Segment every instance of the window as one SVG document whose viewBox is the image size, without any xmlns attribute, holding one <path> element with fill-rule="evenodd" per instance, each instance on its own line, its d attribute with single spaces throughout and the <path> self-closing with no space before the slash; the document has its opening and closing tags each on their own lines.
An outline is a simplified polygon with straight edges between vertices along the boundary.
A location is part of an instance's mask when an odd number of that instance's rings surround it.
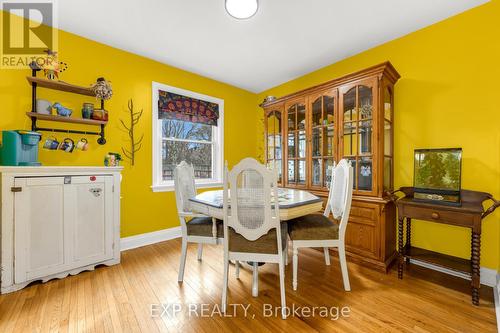
<svg viewBox="0 0 500 333">
<path fill-rule="evenodd" d="M 193 164 L 196 184 L 201 187 L 217 187 L 222 185 L 223 147 L 223 116 L 224 100 L 153 82 L 152 86 L 153 90 L 153 168 L 153 191 L 157 192 L 164 191 L 170 191 L 174 189 L 173 178 L 173 171 L 176 165 L 183 161 Z M 218 118 L 204 120 L 189 107 L 184 108 L 184 103 L 191 103 L 196 107 L 200 104 L 213 106 L 218 112 Z M 176 109 L 171 104 L 169 99 L 165 104 L 166 98 L 176 98 L 180 101 L 172 102 L 183 109 Z M 169 110 L 166 104 L 173 107 Z M 162 109 L 164 104 L 166 109 Z"/>
</svg>

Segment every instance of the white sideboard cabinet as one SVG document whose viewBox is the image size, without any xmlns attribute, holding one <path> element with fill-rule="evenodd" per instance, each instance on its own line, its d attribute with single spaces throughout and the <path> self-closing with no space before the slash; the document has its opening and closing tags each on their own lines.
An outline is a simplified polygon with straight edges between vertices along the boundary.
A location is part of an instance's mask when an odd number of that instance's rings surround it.
<svg viewBox="0 0 500 333">
<path fill-rule="evenodd" d="M 120 262 L 120 193 L 121 167 L 0 167 L 1 196 L 1 292 L 6 293 L 18 290 L 37 280 L 47 281 L 54 278 L 62 278 L 70 274 L 76 274 L 85 270 L 93 270 L 97 264 L 112 265 Z"/>
</svg>

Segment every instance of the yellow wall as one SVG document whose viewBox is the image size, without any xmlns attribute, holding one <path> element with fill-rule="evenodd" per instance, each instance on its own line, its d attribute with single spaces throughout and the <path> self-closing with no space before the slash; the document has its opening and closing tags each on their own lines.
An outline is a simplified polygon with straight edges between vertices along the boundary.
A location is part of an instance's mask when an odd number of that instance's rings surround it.
<svg viewBox="0 0 500 333">
<path fill-rule="evenodd" d="M 102 76 L 111 81 L 114 89 L 114 97 L 107 103 L 106 108 L 110 113 L 110 121 L 106 128 L 107 144 L 103 146 L 97 145 L 95 136 L 88 136 L 91 146 L 90 151 L 69 153 L 40 150 L 40 161 L 45 165 L 102 165 L 105 154 L 110 151 L 119 152 L 122 145 L 127 145 L 127 135 L 120 130 L 119 119 L 127 119 L 126 107 L 128 99 L 133 98 L 136 108 L 144 108 L 144 114 L 137 128 L 137 134 L 145 134 L 144 145 L 141 151 L 137 154 L 135 167 L 124 162 L 122 190 L 122 212 L 121 233 L 122 237 L 173 227 L 179 225 L 173 192 L 163 193 L 153 193 L 150 188 L 152 176 L 151 93 L 151 82 L 155 81 L 212 96 L 225 99 L 225 157 L 231 165 L 248 156 L 255 156 L 256 152 L 255 143 L 256 139 L 255 94 L 129 53 L 71 34 L 59 31 L 59 44 L 60 60 L 69 63 L 69 69 L 61 75 L 61 80 L 86 86 L 94 82 L 96 78 Z M 10 70 L 0 69 L 0 129 L 30 129 L 30 121 L 25 114 L 31 107 L 31 89 L 25 78 L 31 72 L 27 70 Z M 83 101 L 98 103 L 91 98 L 39 88 L 39 97 L 59 102 L 72 108 L 79 115 Z M 82 135 L 69 135 L 74 139 L 80 139 Z M 67 136 L 62 134 L 56 134 L 58 140 Z M 89 131 L 96 128 L 81 127 Z"/>
<path fill-rule="evenodd" d="M 500 23 L 500 2 L 495 0 L 487 4 L 331 65 L 259 94 L 257 101 L 261 102 L 266 95 L 280 96 L 389 60 L 402 76 L 395 89 L 395 187 L 413 184 L 413 152 L 414 148 L 439 147 L 463 147 L 463 167 L 462 182 L 464 188 L 489 192 L 500 198 L 500 59 Z M 463 229 L 417 221 L 414 225 L 412 242 L 417 246 L 463 257 L 470 256 L 470 232 Z M 495 269 L 500 268 L 500 211 L 483 221 L 482 250 L 481 265 Z M 262 142 L 262 129 L 257 130 L 261 152 Z M 258 115 L 261 124 L 262 113 L 260 109 Z"/>
</svg>

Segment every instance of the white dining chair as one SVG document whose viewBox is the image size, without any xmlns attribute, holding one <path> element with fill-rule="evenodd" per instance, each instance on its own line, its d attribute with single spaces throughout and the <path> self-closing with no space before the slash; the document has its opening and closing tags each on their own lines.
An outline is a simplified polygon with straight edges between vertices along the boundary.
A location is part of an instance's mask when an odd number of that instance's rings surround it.
<svg viewBox="0 0 500 333">
<path fill-rule="evenodd" d="M 194 169 L 192 165 L 182 161 L 174 170 L 174 180 L 176 203 L 181 227 L 182 241 L 180 264 L 178 276 L 178 281 L 182 283 L 184 274 L 188 243 L 198 243 L 198 260 L 202 261 L 202 256 L 203 244 L 222 244 L 223 228 L 222 221 L 202 214 L 195 213 L 191 211 L 189 198 L 196 196 L 196 189 L 195 184 Z"/>
<path fill-rule="evenodd" d="M 284 268 L 285 262 L 284 258 L 287 233 L 287 223 L 280 223 L 278 193 L 276 172 L 269 170 L 263 165 L 251 158 L 246 158 L 241 161 L 229 172 L 226 164 L 224 172 L 223 210 L 224 214 L 224 275 L 222 297 L 222 309 L 225 313 L 227 301 L 228 277 L 229 264 L 231 260 L 252 262 L 254 270 L 253 291 L 257 285 L 257 263 L 277 263 L 279 267 L 279 275 L 282 315 L 284 320 L 286 316 L 286 308 L 284 274 Z"/>
<path fill-rule="evenodd" d="M 292 262 L 293 269 L 292 280 L 293 290 L 297 290 L 298 252 L 298 248 L 309 247 L 323 247 L 324 251 L 326 265 L 330 265 L 329 251 L 328 247 L 334 247 L 338 248 L 339 259 L 342 273 L 344 288 L 346 291 L 350 291 L 350 286 L 345 251 L 345 235 L 351 207 L 353 186 L 353 169 L 347 160 L 342 159 L 332 171 L 332 177 L 328 200 L 323 214 L 312 214 L 297 218 L 289 222 L 289 235 L 291 240 L 293 257 Z M 333 222 L 328 218 L 331 212 L 333 217 L 338 223 Z"/>
</svg>

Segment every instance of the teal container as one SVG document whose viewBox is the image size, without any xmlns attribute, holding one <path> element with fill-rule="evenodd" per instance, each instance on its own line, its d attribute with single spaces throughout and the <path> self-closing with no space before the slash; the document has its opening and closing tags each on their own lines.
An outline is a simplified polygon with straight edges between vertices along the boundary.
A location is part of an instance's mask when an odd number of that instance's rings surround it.
<svg viewBox="0 0 500 333">
<path fill-rule="evenodd" d="M 83 103 L 82 112 L 82 118 L 86 119 L 90 119 L 92 118 L 92 114 L 94 109 L 94 105 L 91 103 Z"/>
<path fill-rule="evenodd" d="M 9 166 L 38 166 L 42 164 L 38 160 L 38 144 L 41 139 L 41 133 L 19 130 L 17 131 L 2 131 L 2 142 L 0 146 L 0 165 Z"/>
</svg>

